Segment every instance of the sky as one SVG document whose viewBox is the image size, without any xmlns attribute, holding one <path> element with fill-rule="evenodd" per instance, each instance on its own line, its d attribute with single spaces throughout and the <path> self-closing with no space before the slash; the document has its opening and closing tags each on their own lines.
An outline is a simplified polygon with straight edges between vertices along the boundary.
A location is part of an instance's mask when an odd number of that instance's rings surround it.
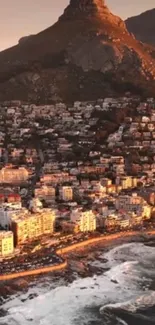
<svg viewBox="0 0 155 325">
<path fill-rule="evenodd" d="M 66 6 L 67 6 L 70 0 L 0 0 L 0 51 L 4 49 L 12 46 L 18 43 L 18 41 L 21 37 L 37 33 L 53 24 L 61 14 Z M 118 15 L 124 19 L 128 17 L 136 15 L 142 12 L 155 7 L 155 0 L 114 0 L 107 0 L 106 2 L 112 12 Z"/>
</svg>

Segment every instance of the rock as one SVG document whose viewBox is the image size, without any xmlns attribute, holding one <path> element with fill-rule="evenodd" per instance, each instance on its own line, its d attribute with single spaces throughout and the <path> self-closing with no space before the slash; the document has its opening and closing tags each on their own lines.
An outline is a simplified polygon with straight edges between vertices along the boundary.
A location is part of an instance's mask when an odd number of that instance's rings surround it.
<svg viewBox="0 0 155 325">
<path fill-rule="evenodd" d="M 138 94 L 149 93 L 149 95 L 153 95 L 155 91 L 155 54 L 153 50 L 139 42 L 128 32 L 124 22 L 118 17 L 112 14 L 103 0 L 70 0 L 70 4 L 67 7 L 57 23 L 36 35 L 25 38 L 17 45 L 7 50 L 0 52 L 0 100 L 18 99 L 35 101 L 43 103 L 60 99 L 65 101 L 84 100 L 88 100 L 100 98 L 104 96 L 122 94 L 126 91 L 134 92 Z"/>
<path fill-rule="evenodd" d="M 112 284 L 113 283 L 118 284 L 118 281 L 116 280 L 111 279 Z"/>
</svg>

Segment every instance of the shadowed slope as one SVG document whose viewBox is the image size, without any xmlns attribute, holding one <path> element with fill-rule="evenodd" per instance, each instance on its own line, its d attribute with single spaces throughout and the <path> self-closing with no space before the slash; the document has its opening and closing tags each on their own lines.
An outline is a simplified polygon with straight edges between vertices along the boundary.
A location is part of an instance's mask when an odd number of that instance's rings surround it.
<svg viewBox="0 0 155 325">
<path fill-rule="evenodd" d="M 57 23 L 36 35 L 24 39 L 24 41 L 13 47 L 0 53 L 0 99 L 8 99 L 15 98 L 39 101 L 58 100 L 56 99 L 73 100 L 79 98 L 83 98 L 88 99 L 89 93 L 93 94 L 93 99 L 111 93 L 117 93 L 116 84 L 120 84 L 120 90 L 131 88 L 142 86 L 149 81 L 152 83 L 155 75 L 155 62 L 151 56 L 149 49 L 138 42 L 129 34 L 123 21 L 118 17 L 111 13 L 103 0 L 71 0 L 69 6 L 65 9 L 64 13 L 59 19 Z"/>
</svg>

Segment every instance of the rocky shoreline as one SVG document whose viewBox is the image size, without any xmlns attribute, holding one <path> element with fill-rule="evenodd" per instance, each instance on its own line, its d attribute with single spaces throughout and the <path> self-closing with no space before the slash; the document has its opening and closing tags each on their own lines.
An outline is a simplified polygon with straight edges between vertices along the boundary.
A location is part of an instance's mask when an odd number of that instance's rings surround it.
<svg viewBox="0 0 155 325">
<path fill-rule="evenodd" d="M 52 286 L 54 282 L 59 283 L 62 279 L 62 283 L 70 283 L 79 278 L 91 277 L 95 275 L 101 275 L 105 271 L 107 271 L 107 269 L 94 264 L 95 261 L 107 262 L 100 256 L 104 253 L 111 249 L 115 246 L 121 245 L 126 243 L 137 242 L 148 242 L 155 239 L 155 230 L 147 231 L 148 232 L 129 234 L 127 233 L 125 237 L 123 234 L 117 238 L 113 238 L 113 236 L 109 235 L 110 238 L 105 241 L 101 241 L 90 246 L 81 247 L 73 251 L 63 254 L 63 258 L 68 262 L 66 268 L 59 271 L 57 270 L 53 273 L 44 274 L 37 275 L 27 276 L 23 278 L 18 278 L 13 280 L 3 281 L 0 282 L 0 292 L 1 298 L 0 305 L 4 304 L 3 303 L 3 299 L 8 299 L 9 297 L 22 291 L 27 292 L 29 287 L 35 287 L 36 283 L 38 280 L 42 283 L 44 277 L 52 281 Z"/>
<path fill-rule="evenodd" d="M 104 271 L 108 270 L 105 268 L 93 265 L 95 261 L 107 262 L 106 261 L 105 259 L 100 257 L 102 253 L 106 252 L 111 248 L 115 246 L 133 242 L 146 242 L 152 240 L 150 239 L 155 239 L 155 231 L 153 231 L 149 233 L 144 233 L 126 236 L 126 237 L 122 236 L 122 238 L 119 237 L 115 239 L 109 239 L 108 241 L 104 242 L 100 242 L 89 247 L 80 248 L 80 250 L 78 250 L 68 253 L 63 256 L 67 261 L 68 266 L 65 272 L 68 280 L 72 273 L 77 273 L 79 277 L 84 277 L 93 276 L 94 274 L 99 275 L 103 273 L 103 271 Z"/>
</svg>

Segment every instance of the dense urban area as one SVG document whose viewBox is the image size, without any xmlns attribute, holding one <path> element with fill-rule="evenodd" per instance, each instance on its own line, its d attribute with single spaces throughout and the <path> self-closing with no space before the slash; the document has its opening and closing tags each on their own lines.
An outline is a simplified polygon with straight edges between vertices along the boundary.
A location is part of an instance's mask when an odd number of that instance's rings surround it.
<svg viewBox="0 0 155 325">
<path fill-rule="evenodd" d="M 55 254 L 55 249 L 96 236 L 134 229 L 139 230 L 154 228 L 155 202 L 155 100 L 151 98 L 141 100 L 138 96 L 133 97 L 128 94 L 124 97 L 99 99 L 95 102 L 75 102 L 72 106 L 61 103 L 38 106 L 17 101 L 5 102 L 0 105 L 1 112 L 0 121 L 0 273 L 5 273 L 36 268 L 48 264 L 58 265 L 63 259 Z"/>
</svg>

